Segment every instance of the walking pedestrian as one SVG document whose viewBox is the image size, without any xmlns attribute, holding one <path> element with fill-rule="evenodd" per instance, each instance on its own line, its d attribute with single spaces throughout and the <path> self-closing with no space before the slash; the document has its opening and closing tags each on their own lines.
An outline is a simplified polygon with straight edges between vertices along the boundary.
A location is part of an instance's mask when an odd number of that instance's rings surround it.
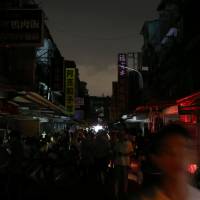
<svg viewBox="0 0 200 200">
<path fill-rule="evenodd" d="M 118 198 L 126 196 L 128 191 L 128 169 L 130 165 L 130 159 L 133 153 L 133 147 L 132 142 L 129 140 L 128 133 L 124 130 L 119 133 L 119 139 L 115 147 L 115 184 L 115 196 Z"/>
<path fill-rule="evenodd" d="M 200 200 L 200 192 L 193 187 L 189 185 L 189 177 L 187 173 L 187 168 L 190 163 L 194 162 L 195 156 L 195 150 L 193 149 L 192 140 L 189 132 L 182 126 L 178 124 L 170 124 L 163 128 L 153 139 L 151 149 L 151 160 L 160 173 L 158 181 L 154 185 L 153 187 L 148 189 L 148 192 L 142 192 L 136 200 L 189 200 Z"/>
<path fill-rule="evenodd" d="M 95 141 L 95 150 L 94 148 L 95 156 L 95 168 L 97 176 L 97 180 L 102 184 L 104 184 L 106 180 L 107 173 L 109 162 L 111 146 L 110 148 L 110 142 L 106 131 L 103 131 L 97 134 Z"/>
</svg>

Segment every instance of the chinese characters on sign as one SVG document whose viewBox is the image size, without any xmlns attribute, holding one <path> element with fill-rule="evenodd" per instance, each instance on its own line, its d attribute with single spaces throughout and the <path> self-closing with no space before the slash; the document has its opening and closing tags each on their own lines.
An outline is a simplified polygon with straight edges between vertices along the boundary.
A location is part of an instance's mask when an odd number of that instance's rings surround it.
<svg viewBox="0 0 200 200">
<path fill-rule="evenodd" d="M 36 9 L 12 9 L 8 10 L 2 11 L 0 13 L 0 45 L 10 45 L 14 46 L 21 45 L 25 45 L 38 46 L 42 44 L 44 23 L 43 14 L 42 10 Z"/>
<path fill-rule="evenodd" d="M 66 78 L 65 87 L 65 100 L 66 114 L 70 116 L 74 115 L 75 111 L 75 68 L 66 68 L 65 74 Z"/>
<path fill-rule="evenodd" d="M 122 78 L 126 77 L 127 75 L 127 67 L 126 69 L 127 65 L 127 55 L 125 53 L 122 53 L 118 54 L 118 75 L 119 79 Z"/>
<path fill-rule="evenodd" d="M 120 109 L 120 112 L 124 112 L 126 109 L 127 102 L 128 98 L 128 92 L 127 88 L 128 82 L 128 69 L 127 71 L 128 63 L 128 57 L 126 53 L 121 53 L 119 54 L 118 55 L 118 75 L 119 93 L 119 97 L 121 104 L 119 105 Z"/>
</svg>

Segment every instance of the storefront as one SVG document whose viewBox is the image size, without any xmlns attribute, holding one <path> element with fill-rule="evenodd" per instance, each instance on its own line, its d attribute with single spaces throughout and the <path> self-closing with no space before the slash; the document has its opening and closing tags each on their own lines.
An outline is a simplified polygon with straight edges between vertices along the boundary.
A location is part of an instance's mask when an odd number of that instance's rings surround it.
<svg viewBox="0 0 200 200">
<path fill-rule="evenodd" d="M 192 135 L 194 139 L 195 145 L 198 152 L 199 157 L 200 155 L 200 92 L 198 92 L 191 95 L 181 99 L 177 101 L 179 116 L 180 121 L 184 123 L 184 125 L 188 128 Z"/>
<path fill-rule="evenodd" d="M 168 108 L 174 105 L 176 103 L 172 102 L 156 102 L 158 103 L 153 103 L 147 104 L 143 106 L 138 107 L 136 110 L 136 114 L 139 115 L 144 114 L 147 116 L 148 120 L 148 129 L 151 134 L 155 133 L 161 129 L 166 122 L 170 120 L 170 116 L 168 112 L 168 115 L 164 112 L 163 111 Z M 167 116 L 168 116 L 169 119 L 167 119 Z"/>
<path fill-rule="evenodd" d="M 178 105 L 176 104 L 171 106 L 170 106 L 164 109 L 163 108 L 162 114 L 163 118 L 163 122 L 165 125 L 172 122 L 176 122 L 179 121 Z"/>
<path fill-rule="evenodd" d="M 23 135 L 28 136 L 37 136 L 41 135 L 44 131 L 48 134 L 59 132 L 66 129 L 68 124 L 71 119 L 65 116 L 65 110 L 61 107 L 52 103 L 36 93 L 32 92 L 23 92 L 17 94 L 12 98 L 8 99 L 4 97 L 0 102 L 0 120 L 1 130 L 16 130 L 20 131 Z"/>
</svg>

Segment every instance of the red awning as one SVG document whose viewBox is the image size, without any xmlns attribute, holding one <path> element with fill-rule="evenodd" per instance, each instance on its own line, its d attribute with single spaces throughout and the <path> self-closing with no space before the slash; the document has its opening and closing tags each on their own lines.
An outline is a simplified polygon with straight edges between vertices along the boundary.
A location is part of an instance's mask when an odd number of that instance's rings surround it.
<svg viewBox="0 0 200 200">
<path fill-rule="evenodd" d="M 177 104 L 181 105 L 182 104 L 184 106 L 188 106 L 193 105 L 196 101 L 200 100 L 200 92 L 196 92 L 198 93 L 195 93 L 181 99 L 177 100 Z"/>
</svg>

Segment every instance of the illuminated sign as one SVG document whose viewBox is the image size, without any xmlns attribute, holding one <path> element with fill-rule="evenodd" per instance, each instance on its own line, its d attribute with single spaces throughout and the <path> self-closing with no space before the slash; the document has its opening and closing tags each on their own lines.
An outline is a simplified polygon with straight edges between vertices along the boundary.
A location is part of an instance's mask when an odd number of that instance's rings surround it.
<svg viewBox="0 0 200 200">
<path fill-rule="evenodd" d="M 65 75 L 66 79 L 65 84 L 65 100 L 66 114 L 70 116 L 74 115 L 75 113 L 75 72 L 76 74 L 75 68 L 66 68 Z"/>
<path fill-rule="evenodd" d="M 126 77 L 127 75 L 127 54 L 123 53 L 119 53 L 121 54 L 118 54 L 118 77 L 121 78 Z"/>
<path fill-rule="evenodd" d="M 1 11 L 0 14 L 0 45 L 2 46 L 6 45 L 15 46 L 21 46 L 25 45 L 34 46 L 38 46 L 42 44 L 43 38 L 43 33 L 44 23 L 43 14 L 42 10 L 38 9 L 8 9 L 10 10 Z"/>
</svg>

